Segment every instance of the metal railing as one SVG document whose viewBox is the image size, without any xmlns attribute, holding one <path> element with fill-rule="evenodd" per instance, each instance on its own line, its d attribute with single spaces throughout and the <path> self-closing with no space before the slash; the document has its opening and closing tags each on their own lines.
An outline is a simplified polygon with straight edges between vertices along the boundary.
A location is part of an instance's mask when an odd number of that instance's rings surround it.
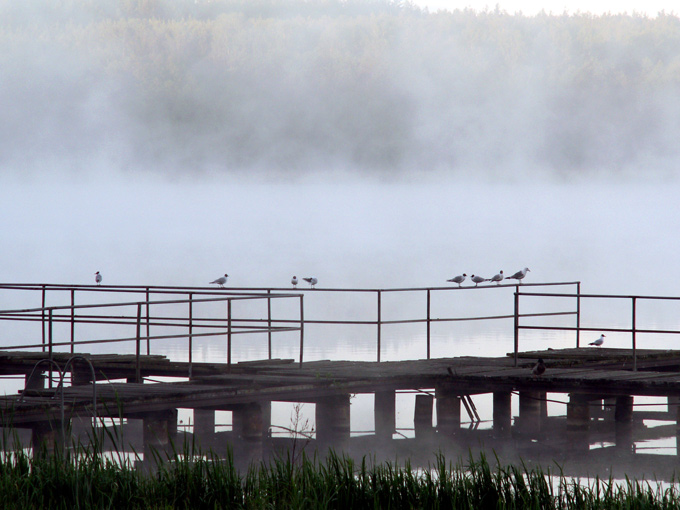
<svg viewBox="0 0 680 510">
<path fill-rule="evenodd" d="M 515 364 L 516 366 L 519 346 L 519 333 L 520 329 L 531 330 L 574 331 L 576 336 L 576 348 L 580 348 L 580 332 L 608 332 L 627 333 L 631 334 L 632 367 L 633 371 L 637 371 L 637 334 L 657 334 L 676 335 L 680 334 L 680 330 L 670 329 L 661 329 L 639 328 L 637 324 L 638 313 L 637 308 L 638 301 L 675 301 L 680 302 L 680 297 L 664 296 L 631 295 L 593 294 L 580 294 L 580 285 L 578 285 L 576 294 L 527 292 L 519 289 L 515 292 Z M 555 298 L 571 298 L 575 300 L 576 310 L 561 313 L 565 315 L 573 315 L 577 318 L 575 326 L 553 326 L 520 324 L 520 318 L 529 316 L 518 313 L 520 298 L 526 297 Z M 581 325 L 581 302 L 583 300 L 619 300 L 630 301 L 630 316 L 631 324 L 630 328 L 609 326 L 601 327 L 585 327 Z"/>
<path fill-rule="evenodd" d="M 188 342 L 188 376 L 192 376 L 193 358 L 193 339 L 204 337 L 227 336 L 227 365 L 232 366 L 232 336 L 240 334 L 264 333 L 268 334 L 268 357 L 272 358 L 272 333 L 298 331 L 300 346 L 300 364 L 303 360 L 304 336 L 303 295 L 299 293 L 243 292 L 207 290 L 203 288 L 120 286 L 119 287 L 18 284 L 1 284 L 0 290 L 16 290 L 39 291 L 41 295 L 41 307 L 0 310 L 0 321 L 41 322 L 42 336 L 40 343 L 0 346 L 4 350 L 40 349 L 48 354 L 48 359 L 52 360 L 54 349 L 69 346 L 71 354 L 75 352 L 77 346 L 130 342 L 135 342 L 135 379 L 141 382 L 141 366 L 142 344 L 146 342 L 146 354 L 151 355 L 151 341 L 187 338 Z M 117 336 L 110 338 L 76 338 L 76 328 L 77 324 L 86 324 L 135 327 L 135 336 Z M 76 304 L 76 292 L 143 294 L 145 299 L 91 304 Z M 300 317 L 282 322 L 271 317 L 271 300 L 294 299 L 299 300 Z M 267 300 L 268 317 L 259 319 L 235 316 L 231 306 L 235 302 Z M 226 303 L 226 315 L 218 317 L 196 317 L 194 313 L 196 305 Z M 70 305 L 47 306 L 47 292 L 69 292 Z M 150 310 L 178 306 L 187 306 L 186 315 L 153 316 Z M 66 340 L 55 340 L 54 325 L 67 322 L 70 326 L 70 338 Z M 151 327 L 180 329 L 170 334 L 151 334 Z M 157 296 L 178 297 L 174 299 L 153 299 Z M 141 331 L 146 327 L 146 335 Z M 133 314 L 127 311 L 132 308 Z"/>
</svg>

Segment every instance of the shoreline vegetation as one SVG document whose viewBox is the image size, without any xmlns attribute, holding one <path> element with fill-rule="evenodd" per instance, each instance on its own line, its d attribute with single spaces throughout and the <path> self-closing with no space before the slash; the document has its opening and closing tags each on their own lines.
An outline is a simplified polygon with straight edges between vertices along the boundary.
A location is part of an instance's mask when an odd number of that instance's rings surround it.
<svg viewBox="0 0 680 510">
<path fill-rule="evenodd" d="M 323 457 L 285 453 L 241 471 L 236 468 L 231 455 L 223 460 L 212 454 L 194 453 L 192 445 L 185 445 L 184 451 L 160 455 L 152 452 L 153 458 L 140 469 L 121 456 L 103 457 L 96 447 L 89 445 L 51 454 L 42 451 L 32 458 L 23 450 L 4 455 L 0 461 L 0 490 L 4 508 L 43 508 L 60 509 L 83 508 L 211 508 L 351 509 L 376 508 L 498 509 L 600 509 L 609 508 L 680 509 L 680 494 L 676 484 L 657 484 L 626 479 L 625 484 L 596 479 L 583 484 L 560 473 L 519 465 L 499 466 L 497 458 L 490 463 L 484 455 L 454 464 L 439 454 L 429 469 L 413 469 L 409 462 L 376 464 L 365 457 L 359 462 L 331 451 Z"/>
<path fill-rule="evenodd" d="M 125 169 L 183 173 L 208 171 L 304 173 L 342 170 L 391 175 L 415 171 L 457 173 L 474 170 L 508 173 L 524 169 L 557 175 L 606 170 L 610 172 L 677 172 L 680 105 L 680 17 L 675 13 L 660 13 L 655 18 L 642 15 L 542 14 L 530 17 L 498 10 L 461 10 L 430 12 L 401 1 L 294 0 L 281 3 L 269 0 L 84 0 L 19 2 L 0 0 L 0 96 L 6 128 L 0 140 L 0 161 L 7 168 L 53 168 L 56 163 L 86 171 L 109 163 Z"/>
</svg>

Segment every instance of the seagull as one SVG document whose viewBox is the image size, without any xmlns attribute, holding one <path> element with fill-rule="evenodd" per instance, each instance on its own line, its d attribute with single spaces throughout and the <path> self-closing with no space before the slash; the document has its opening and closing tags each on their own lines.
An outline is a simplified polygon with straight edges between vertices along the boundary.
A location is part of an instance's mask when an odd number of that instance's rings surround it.
<svg viewBox="0 0 680 510">
<path fill-rule="evenodd" d="M 451 279 L 448 279 L 447 282 L 457 283 L 459 286 L 460 287 L 462 282 L 466 279 L 466 273 L 461 274 L 463 275 L 459 275 Z"/>
<path fill-rule="evenodd" d="M 311 288 L 315 288 L 314 287 L 318 282 L 317 278 L 313 277 L 308 277 L 310 278 L 302 278 L 310 284 Z"/>
<path fill-rule="evenodd" d="M 292 284 L 295 289 L 298 283 L 298 280 L 296 276 L 293 276 L 291 280 L 291 284 Z"/>
<path fill-rule="evenodd" d="M 507 279 L 516 279 L 521 285 L 521 280 L 523 279 L 530 270 L 529 268 L 525 267 L 524 269 L 517 272 L 511 276 L 508 276 Z"/>
<path fill-rule="evenodd" d="M 477 276 L 473 274 L 470 279 L 474 282 L 476 287 L 479 283 L 481 283 L 488 280 L 483 277 L 479 276 Z"/>
<path fill-rule="evenodd" d="M 602 345 L 604 342 L 605 335 L 603 333 L 599 338 L 589 344 L 589 345 L 598 346 L 598 347 Z"/>
<path fill-rule="evenodd" d="M 220 287 L 223 288 L 225 283 L 227 282 L 228 274 L 224 273 L 226 274 L 222 277 L 220 277 L 209 283 L 212 284 L 216 284 Z"/>
<path fill-rule="evenodd" d="M 97 285 L 100 285 L 102 281 L 102 276 L 98 270 L 95 274 L 95 280 Z"/>
<path fill-rule="evenodd" d="M 546 368 L 546 367 L 542 358 L 539 358 L 537 363 L 533 368 L 531 373 L 535 376 L 540 376 L 545 372 Z"/>
<path fill-rule="evenodd" d="M 501 269 L 500 272 L 492 277 L 492 278 L 488 280 L 492 282 L 497 282 L 498 286 L 500 283 L 504 278 L 503 272 Z"/>
</svg>

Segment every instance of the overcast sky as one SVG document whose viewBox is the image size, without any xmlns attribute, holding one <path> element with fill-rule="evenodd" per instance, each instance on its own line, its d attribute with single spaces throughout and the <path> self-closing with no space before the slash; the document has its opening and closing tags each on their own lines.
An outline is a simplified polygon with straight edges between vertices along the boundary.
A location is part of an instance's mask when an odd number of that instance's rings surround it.
<svg viewBox="0 0 680 510">
<path fill-rule="evenodd" d="M 653 16 L 664 9 L 668 13 L 674 12 L 676 15 L 680 10 L 676 0 L 496 0 L 411 0 L 413 4 L 423 7 L 428 7 L 432 12 L 441 9 L 462 9 L 468 7 L 478 10 L 494 9 L 497 4 L 501 9 L 511 13 L 519 11 L 526 15 L 533 15 L 545 9 L 546 13 L 560 14 L 566 11 L 571 14 L 578 12 L 590 12 L 594 14 L 613 13 L 626 13 L 631 14 L 635 12 Z"/>
</svg>

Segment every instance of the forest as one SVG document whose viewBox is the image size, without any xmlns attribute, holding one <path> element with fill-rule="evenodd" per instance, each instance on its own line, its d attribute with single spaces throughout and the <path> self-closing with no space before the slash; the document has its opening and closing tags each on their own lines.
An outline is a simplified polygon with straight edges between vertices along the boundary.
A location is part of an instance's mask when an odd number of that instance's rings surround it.
<svg viewBox="0 0 680 510">
<path fill-rule="evenodd" d="M 0 164 L 8 171 L 48 170 L 56 165 L 84 171 L 101 166 L 178 173 L 202 171 L 308 173 L 340 170 L 361 173 L 445 172 L 450 174 L 482 171 L 495 175 L 529 172 L 563 175 L 584 172 L 676 174 L 680 149 L 680 19 L 675 13 L 660 13 L 655 18 L 641 15 L 542 14 L 530 16 L 498 10 L 463 10 L 431 12 L 406 3 L 383 0 L 190 0 L 0 0 L 0 100 L 4 121 L 0 126 Z"/>
</svg>

